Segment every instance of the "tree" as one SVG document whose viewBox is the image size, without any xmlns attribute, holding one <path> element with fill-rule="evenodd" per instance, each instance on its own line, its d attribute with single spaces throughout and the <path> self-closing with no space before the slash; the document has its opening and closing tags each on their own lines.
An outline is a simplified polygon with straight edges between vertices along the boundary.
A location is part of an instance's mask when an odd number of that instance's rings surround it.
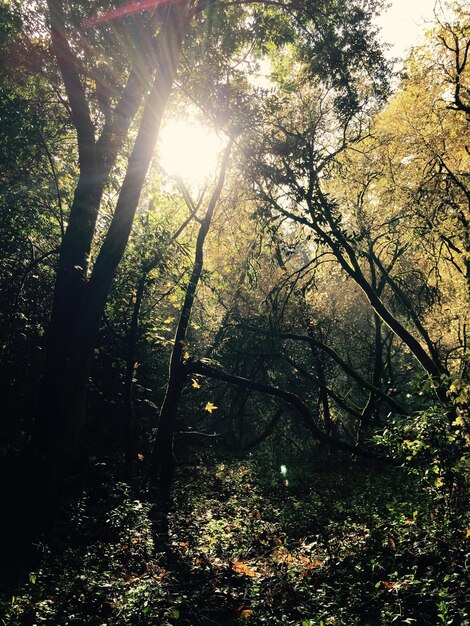
<svg viewBox="0 0 470 626">
<path fill-rule="evenodd" d="M 176 331 L 170 360 L 168 381 L 164 400 L 160 411 L 158 428 L 153 450 L 150 470 L 151 474 L 151 479 L 154 484 L 159 483 L 164 496 L 168 496 L 171 486 L 173 474 L 173 448 L 172 443 L 175 427 L 176 416 L 180 401 L 182 391 L 186 378 L 186 370 L 185 363 L 188 359 L 186 347 L 186 337 L 197 287 L 204 267 L 204 245 L 218 201 L 222 192 L 234 139 L 231 139 L 224 152 L 216 185 L 210 197 L 204 217 L 200 219 L 194 214 L 200 225 L 197 237 L 194 262 L 185 295 Z M 189 206 L 195 209 L 194 203 L 191 198 L 187 196 Z"/>
<path fill-rule="evenodd" d="M 446 390 L 441 387 L 441 376 L 448 373 L 435 345 L 403 291 L 392 275 L 392 270 L 403 252 L 394 238 L 394 220 L 385 223 L 385 229 L 372 230 L 373 222 L 369 224 L 362 219 L 361 202 L 371 182 L 365 182 L 357 198 L 357 204 L 350 209 L 343 196 L 335 195 L 331 180 L 340 180 L 341 170 L 336 170 L 336 163 L 340 163 L 340 156 L 348 150 L 360 149 L 363 136 L 363 123 L 359 117 L 334 121 L 331 97 L 326 91 L 320 103 L 309 85 L 288 100 L 287 108 L 281 106 L 266 134 L 264 153 L 258 160 L 255 183 L 260 200 L 264 205 L 268 219 L 288 219 L 313 233 L 315 244 L 329 251 L 346 274 L 360 287 L 375 313 L 406 346 L 433 380 L 441 400 L 446 401 Z M 382 295 L 385 284 L 407 308 L 418 333 L 419 339 L 403 324 Z"/>
<path fill-rule="evenodd" d="M 463 2 L 455 2 L 451 7 L 451 17 L 447 21 L 444 16 L 436 16 L 438 24 L 435 35 L 442 53 L 438 61 L 439 67 L 447 83 L 451 86 L 453 101 L 451 107 L 466 114 L 467 120 L 470 120 L 470 95 L 469 80 L 470 72 L 469 68 L 470 60 L 470 13 Z"/>
<path fill-rule="evenodd" d="M 11 524 L 24 536 L 40 533 L 46 529 L 56 507 L 85 423 L 87 385 L 101 318 L 117 267 L 125 250 L 147 171 L 151 162 L 160 125 L 180 63 L 183 46 L 186 52 L 182 72 L 188 72 L 199 60 L 196 55 L 202 51 L 202 62 L 213 70 L 214 89 L 227 114 L 244 111 L 247 105 L 234 80 L 225 88 L 227 71 L 234 56 L 253 38 L 256 51 L 263 51 L 270 42 L 280 44 L 297 39 L 299 55 L 312 60 L 311 70 L 325 76 L 331 71 L 338 95 L 337 105 L 343 112 L 355 107 L 357 97 L 353 85 L 358 72 L 378 76 L 377 89 L 382 89 L 384 64 L 375 44 L 369 45 L 370 25 L 375 2 L 322 3 L 321 11 L 313 7 L 267 6 L 262 3 L 172 3 L 141 11 L 109 11 L 107 3 L 100 18 L 96 18 L 98 4 L 47 0 L 47 18 L 43 15 L 44 5 L 38 5 L 38 29 L 43 34 L 45 20 L 50 28 L 52 51 L 62 82 L 52 75 L 56 95 L 63 102 L 76 135 L 78 175 L 57 263 L 55 285 L 47 338 L 47 351 L 36 416 L 19 493 L 27 511 L 20 507 Z M 104 192 L 111 176 L 116 176 L 119 194 L 109 226 L 96 241 L 97 222 Z M 116 174 L 133 132 L 135 136 L 122 181 Z M 140 118 L 134 129 L 133 124 L 141 110 Z M 196 82 L 202 74 L 193 72 Z"/>
<path fill-rule="evenodd" d="M 132 18 L 136 38 L 127 80 L 117 98 L 114 107 L 106 111 L 99 138 L 95 139 L 98 124 L 93 121 L 79 66 L 77 53 L 70 42 L 66 27 L 66 15 L 62 3 L 53 0 L 48 3 L 53 50 L 60 68 L 74 126 L 77 134 L 79 175 L 58 262 L 48 339 L 46 363 L 39 396 L 38 410 L 29 448 L 29 469 L 26 473 L 26 483 L 33 492 L 30 515 L 35 533 L 43 531 L 54 509 L 84 424 L 86 404 L 86 391 L 93 351 L 105 302 L 117 267 L 125 248 L 142 187 L 153 153 L 160 123 L 176 72 L 183 39 L 189 23 L 187 7 L 171 7 L 142 18 Z M 152 87 L 146 97 L 139 128 L 111 223 L 91 271 L 89 261 L 96 222 L 103 192 L 112 168 L 127 136 L 130 125 L 140 106 L 154 72 Z M 160 28 L 155 54 L 148 56 L 153 44 L 152 40 L 157 24 Z"/>
</svg>

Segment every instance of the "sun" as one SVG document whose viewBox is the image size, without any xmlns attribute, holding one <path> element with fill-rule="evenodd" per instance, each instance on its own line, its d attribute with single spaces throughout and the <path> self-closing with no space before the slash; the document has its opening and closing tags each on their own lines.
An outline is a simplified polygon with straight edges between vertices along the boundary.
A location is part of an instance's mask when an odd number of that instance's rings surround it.
<svg viewBox="0 0 470 626">
<path fill-rule="evenodd" d="M 218 158 L 224 146 L 224 141 L 212 130 L 196 122 L 184 120 L 170 119 L 164 126 L 160 134 L 158 150 L 159 158 L 159 164 L 167 175 L 180 177 L 186 184 L 192 187 L 203 185 L 209 177 L 213 176 L 217 167 Z"/>
</svg>

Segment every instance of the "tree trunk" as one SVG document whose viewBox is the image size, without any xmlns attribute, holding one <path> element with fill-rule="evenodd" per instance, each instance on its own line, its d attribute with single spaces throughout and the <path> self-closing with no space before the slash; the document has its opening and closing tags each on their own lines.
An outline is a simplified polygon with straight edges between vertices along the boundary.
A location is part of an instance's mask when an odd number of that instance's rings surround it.
<svg viewBox="0 0 470 626">
<path fill-rule="evenodd" d="M 160 413 L 158 429 L 150 464 L 150 476 L 151 482 L 154 486 L 159 485 L 161 496 L 165 499 L 169 498 L 173 477 L 174 466 L 173 449 L 173 437 L 178 409 L 186 377 L 186 370 L 184 357 L 187 331 L 198 284 L 203 269 L 204 257 L 204 243 L 210 226 L 214 211 L 222 191 L 233 141 L 232 139 L 225 150 L 216 187 L 213 192 L 204 218 L 201 223 L 197 239 L 194 263 L 174 340 L 170 363 L 167 389 Z"/>
<path fill-rule="evenodd" d="M 139 278 L 129 331 L 126 337 L 126 367 L 124 381 L 123 403 L 124 413 L 125 456 L 125 475 L 128 480 L 132 478 L 132 463 L 134 455 L 135 439 L 134 407 L 133 398 L 133 385 L 135 370 L 135 358 L 140 310 L 144 294 L 147 275 L 146 273 Z"/>
<path fill-rule="evenodd" d="M 15 515 L 22 535 L 22 542 L 27 544 L 47 530 L 54 517 L 73 458 L 76 454 L 86 417 L 87 387 L 95 345 L 105 304 L 114 275 L 125 249 L 145 178 L 154 150 L 161 121 L 177 70 L 183 38 L 188 26 L 188 13 L 184 7 L 170 8 L 160 43 L 158 63 L 153 86 L 147 98 L 138 132 L 112 222 L 95 264 L 89 282 L 86 278 L 89 251 L 104 184 L 104 176 L 111 168 L 108 163 L 100 169 L 97 154 L 102 152 L 98 142 L 93 150 L 89 145 L 91 138 L 88 131 L 88 143 L 79 139 L 80 166 L 81 172 L 59 260 L 48 338 L 47 358 L 39 395 L 36 418 L 27 455 L 26 469 L 19 492 L 22 502 L 28 502 L 26 516 L 24 506 L 19 506 Z M 116 146 L 113 139 L 110 151 L 114 154 Z M 49 2 L 56 8 L 57 3 Z"/>
</svg>

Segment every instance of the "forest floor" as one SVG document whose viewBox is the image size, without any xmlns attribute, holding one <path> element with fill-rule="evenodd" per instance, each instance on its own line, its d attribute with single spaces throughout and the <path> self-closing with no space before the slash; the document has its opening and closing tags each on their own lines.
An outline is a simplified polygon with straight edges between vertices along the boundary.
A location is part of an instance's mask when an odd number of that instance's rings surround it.
<svg viewBox="0 0 470 626">
<path fill-rule="evenodd" d="M 127 484 L 115 482 L 107 464 L 97 464 L 91 486 L 69 507 L 51 545 L 45 546 L 41 565 L 15 593 L 3 597 L 3 626 L 52 626 L 91 625 L 102 626 L 252 624 L 313 626 L 330 625 L 468 625 L 466 604 L 465 554 L 469 541 L 464 518 L 453 500 L 415 483 L 402 470 L 327 463 L 308 472 L 287 468 L 288 485 L 276 467 L 269 473 L 256 461 L 216 463 L 206 460 L 179 469 L 165 537 L 155 537 L 151 505 L 135 495 Z"/>
</svg>

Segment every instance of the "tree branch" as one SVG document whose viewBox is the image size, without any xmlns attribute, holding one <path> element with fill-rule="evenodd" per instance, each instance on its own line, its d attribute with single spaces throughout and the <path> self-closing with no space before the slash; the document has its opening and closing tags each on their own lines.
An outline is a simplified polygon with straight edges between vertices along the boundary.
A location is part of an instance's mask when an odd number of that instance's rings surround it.
<svg viewBox="0 0 470 626">
<path fill-rule="evenodd" d="M 71 48 L 67 38 L 63 5 L 61 0 L 47 0 L 50 18 L 52 46 L 60 69 L 70 107 L 73 123 L 76 129 L 80 164 L 81 168 L 92 165 L 89 160 L 95 144 L 95 129 L 92 121 L 89 107 L 79 73 L 77 59 Z"/>
<path fill-rule="evenodd" d="M 255 382 L 238 376 L 232 375 L 217 369 L 201 361 L 189 361 L 187 367 L 188 372 L 201 375 L 232 384 L 267 395 L 278 398 L 292 406 L 296 410 L 305 426 L 313 435 L 320 442 L 350 453 L 360 455 L 369 458 L 388 463 L 393 463 L 393 461 L 361 446 L 356 446 L 327 435 L 321 430 L 317 426 L 307 406 L 294 394 L 272 386 Z"/>
</svg>

